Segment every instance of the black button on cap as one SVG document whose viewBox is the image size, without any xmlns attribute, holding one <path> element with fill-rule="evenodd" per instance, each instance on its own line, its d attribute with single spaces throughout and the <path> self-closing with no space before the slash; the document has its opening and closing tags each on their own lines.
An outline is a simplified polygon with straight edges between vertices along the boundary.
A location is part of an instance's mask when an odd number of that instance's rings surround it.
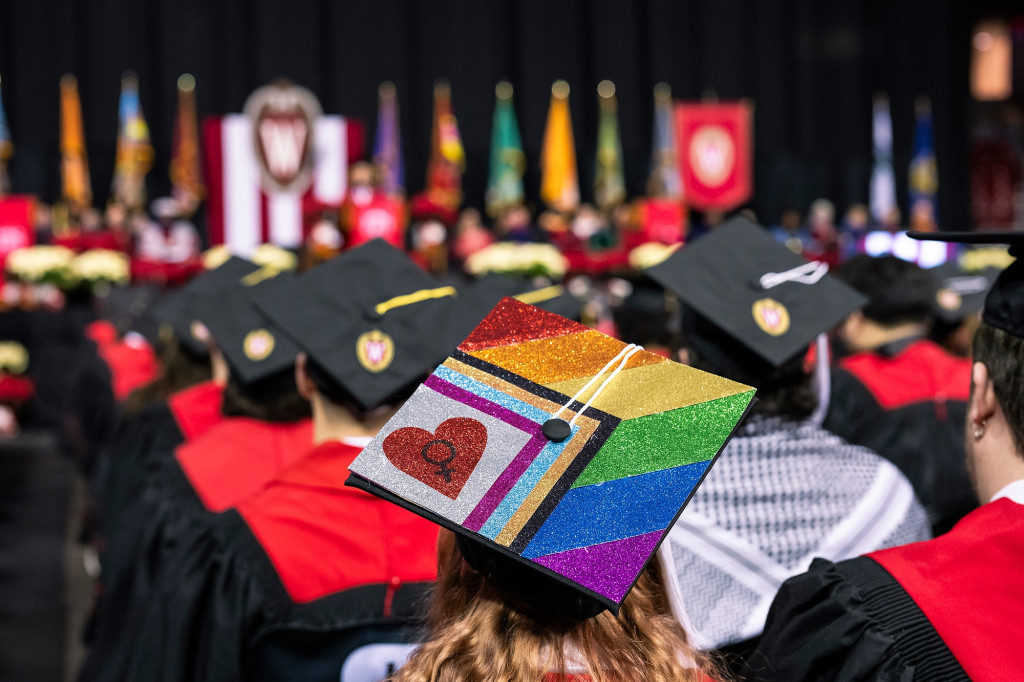
<svg viewBox="0 0 1024 682">
<path fill-rule="evenodd" d="M 559 418 L 553 418 L 546 421 L 542 426 L 542 432 L 545 437 L 554 442 L 561 442 L 568 438 L 571 433 L 571 428 L 568 422 Z"/>
</svg>

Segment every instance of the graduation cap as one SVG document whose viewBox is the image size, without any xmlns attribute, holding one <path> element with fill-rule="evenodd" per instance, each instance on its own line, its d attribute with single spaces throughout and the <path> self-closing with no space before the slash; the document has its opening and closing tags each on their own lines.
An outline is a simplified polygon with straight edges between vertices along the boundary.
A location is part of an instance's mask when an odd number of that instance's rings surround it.
<svg viewBox="0 0 1024 682">
<path fill-rule="evenodd" d="M 567 319 L 506 297 L 426 380 L 352 463 L 347 483 L 387 499 L 456 532 L 464 557 L 501 590 L 564 617 L 587 618 L 605 609 L 616 611 L 750 406 L 755 389 L 671 361 Z"/>
<path fill-rule="evenodd" d="M 1024 338 L 1024 259 L 1024 231 L 978 231 L 976 232 L 907 232 L 910 237 L 921 240 L 978 244 L 1009 244 L 1009 255 L 1016 259 L 999 274 L 986 297 L 982 314 L 982 318 L 985 323 L 1020 338 Z"/>
<path fill-rule="evenodd" d="M 249 386 L 287 370 L 293 366 L 299 350 L 289 337 L 257 311 L 256 302 L 277 288 L 285 286 L 295 276 L 289 272 L 282 272 L 269 279 L 261 279 L 257 284 L 246 284 L 248 276 L 238 279 L 215 294 L 209 294 L 196 297 L 189 303 L 189 308 L 206 327 L 227 361 L 233 376 L 244 386 Z"/>
<path fill-rule="evenodd" d="M 456 290 L 439 282 L 412 262 L 405 253 L 379 239 L 356 247 L 260 296 L 255 305 L 309 356 L 311 375 L 318 388 L 334 400 L 353 401 L 363 410 L 373 409 L 420 382 L 445 357 L 458 340 L 452 337 Z"/>
<path fill-rule="evenodd" d="M 204 272 L 176 291 L 164 297 L 153 306 L 152 314 L 160 323 L 169 325 L 177 339 L 186 350 L 195 356 L 204 357 L 207 353 L 206 343 L 209 335 L 207 328 L 197 317 L 190 305 L 196 298 L 217 293 L 227 287 L 237 284 L 242 278 L 260 270 L 260 266 L 244 259 L 233 256 L 214 269 Z"/>
<path fill-rule="evenodd" d="M 939 321 L 947 325 L 956 325 L 968 315 L 981 312 L 984 306 L 984 301 L 989 289 L 1001 270 L 994 267 L 988 267 L 979 272 L 970 272 L 956 262 L 950 261 L 931 269 L 938 288 L 932 307 L 932 312 Z"/>
<path fill-rule="evenodd" d="M 509 275 L 489 274 L 461 286 L 456 285 L 459 290 L 459 317 L 463 322 L 464 326 L 460 331 L 457 341 L 467 334 L 505 297 L 513 297 L 520 301 L 571 319 L 579 320 L 582 305 L 580 300 L 567 291 L 563 284 L 554 284 L 537 287 L 529 279 Z"/>
<path fill-rule="evenodd" d="M 646 273 L 675 294 L 704 320 L 687 331 L 688 341 L 710 357 L 716 357 L 725 367 L 737 364 L 749 368 L 748 358 L 756 358 L 761 366 L 778 367 L 805 350 L 817 335 L 833 326 L 868 300 L 851 287 L 827 274 L 827 264 L 807 261 L 776 241 L 765 229 L 744 218 L 738 216 L 692 244 L 680 249 L 662 263 L 648 269 Z"/>
</svg>

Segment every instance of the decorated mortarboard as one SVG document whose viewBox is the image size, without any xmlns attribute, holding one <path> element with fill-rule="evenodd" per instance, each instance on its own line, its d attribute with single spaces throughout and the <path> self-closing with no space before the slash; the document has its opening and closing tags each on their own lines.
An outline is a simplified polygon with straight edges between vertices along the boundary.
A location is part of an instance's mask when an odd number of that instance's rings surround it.
<svg viewBox="0 0 1024 682">
<path fill-rule="evenodd" d="M 227 361 L 233 375 L 242 385 L 250 385 L 292 367 L 299 350 L 292 340 L 256 310 L 256 302 L 276 289 L 287 285 L 296 276 L 289 272 L 282 272 L 269 279 L 262 279 L 253 285 L 247 282 L 257 279 L 247 275 L 217 294 L 197 297 L 190 304 L 191 310 L 206 327 Z M 258 275 L 262 271 L 254 271 L 252 275 Z"/>
<path fill-rule="evenodd" d="M 982 314 L 983 322 L 1020 338 L 1024 338 L 1024 259 L 1024 230 L 1011 231 L 939 232 L 907 232 L 912 238 L 925 240 L 977 244 L 1009 244 L 1009 255 L 1015 258 L 998 276 L 987 294 Z"/>
<path fill-rule="evenodd" d="M 259 297 L 256 306 L 271 321 L 284 331 L 321 371 L 363 409 L 372 409 L 422 380 L 459 341 L 450 333 L 457 293 L 454 287 L 445 286 L 414 264 L 405 253 L 378 239 L 354 248 Z"/>
<path fill-rule="evenodd" d="M 488 555 L 489 578 L 515 572 L 547 581 L 546 593 L 532 600 L 547 605 L 566 601 L 579 607 L 560 610 L 584 618 L 606 608 L 615 612 L 750 406 L 755 389 L 671 361 L 567 319 L 506 297 L 426 380 L 353 462 L 348 484 L 380 496 L 457 532 L 464 555 L 476 567 Z M 513 589 L 526 578 L 504 582 Z"/>
<path fill-rule="evenodd" d="M 567 290 L 563 284 L 553 284 L 536 286 L 528 279 L 508 275 L 488 274 L 459 288 L 459 316 L 464 322 L 463 336 L 471 331 L 493 308 L 499 301 L 506 297 L 515 298 L 520 301 L 571 319 L 578 320 L 581 312 L 581 302 Z"/>
<path fill-rule="evenodd" d="M 827 274 L 828 266 L 823 263 L 807 261 L 778 242 L 763 228 L 744 218 L 738 216 L 694 243 L 679 250 L 662 263 L 648 269 L 646 273 L 678 296 L 686 306 L 697 312 L 755 356 L 773 366 L 779 366 L 805 350 L 817 335 L 835 325 L 866 302 L 866 298 L 840 280 Z"/>
<path fill-rule="evenodd" d="M 260 270 L 260 266 L 244 259 L 232 256 L 214 269 L 202 273 L 180 289 L 164 297 L 153 306 L 152 314 L 160 323 L 169 325 L 180 343 L 191 353 L 198 356 L 204 356 L 207 352 L 206 344 L 210 335 L 205 326 L 191 310 L 190 303 L 197 297 L 215 295 L 225 288 L 235 285 L 241 278 Z"/>
</svg>

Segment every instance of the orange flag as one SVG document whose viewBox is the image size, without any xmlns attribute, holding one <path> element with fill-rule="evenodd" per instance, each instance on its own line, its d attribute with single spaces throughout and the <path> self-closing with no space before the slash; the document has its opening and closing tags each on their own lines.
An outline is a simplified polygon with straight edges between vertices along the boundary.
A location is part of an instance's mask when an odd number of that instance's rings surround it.
<svg viewBox="0 0 1024 682">
<path fill-rule="evenodd" d="M 172 184 L 172 195 L 187 215 L 191 215 L 205 195 L 201 166 L 198 126 L 195 95 L 195 78 L 189 74 L 184 74 L 178 78 L 178 108 L 174 126 L 172 148 L 172 157 L 169 168 L 169 173 Z"/>
<path fill-rule="evenodd" d="M 579 206 L 579 185 L 574 142 L 568 101 L 569 85 L 565 80 L 559 80 L 552 85 L 552 95 L 543 140 L 541 154 L 541 198 L 549 207 L 562 212 L 572 212 Z"/>
<path fill-rule="evenodd" d="M 85 146 L 81 107 L 76 78 L 72 75 L 65 75 L 60 80 L 61 96 L 61 120 L 60 143 L 62 159 L 62 194 L 72 213 L 78 213 L 92 205 L 92 192 Z"/>
</svg>

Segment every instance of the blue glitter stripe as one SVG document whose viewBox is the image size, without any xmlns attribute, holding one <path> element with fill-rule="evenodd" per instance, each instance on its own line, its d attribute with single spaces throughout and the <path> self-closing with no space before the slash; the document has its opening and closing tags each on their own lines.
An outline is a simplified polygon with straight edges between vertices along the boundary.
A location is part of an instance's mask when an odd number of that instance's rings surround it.
<svg viewBox="0 0 1024 682">
<path fill-rule="evenodd" d="M 573 426 L 570 437 L 561 442 L 549 442 L 535 459 L 481 528 L 480 533 L 494 540 L 504 527 L 561 454 L 565 448 L 577 434 L 579 427 Z"/>
<path fill-rule="evenodd" d="M 550 414 L 511 396 L 444 366 L 439 366 L 434 372 L 439 378 L 502 406 L 523 416 L 538 424 L 542 424 L 551 418 Z"/>
<path fill-rule="evenodd" d="M 667 529 L 711 462 L 705 461 L 572 489 L 565 495 L 523 552 L 522 557 L 532 558 Z"/>
</svg>

